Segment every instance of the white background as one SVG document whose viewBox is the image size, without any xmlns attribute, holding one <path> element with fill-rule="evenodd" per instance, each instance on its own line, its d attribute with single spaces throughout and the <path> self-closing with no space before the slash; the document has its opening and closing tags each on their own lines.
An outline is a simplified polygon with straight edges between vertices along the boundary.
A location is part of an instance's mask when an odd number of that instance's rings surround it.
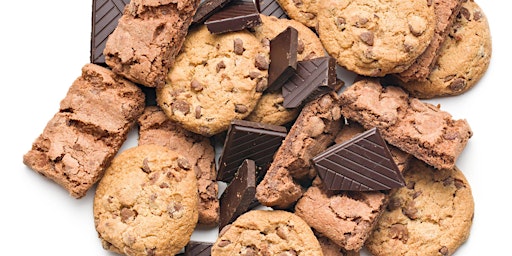
<svg viewBox="0 0 512 256">
<path fill-rule="evenodd" d="M 58 110 L 60 101 L 73 81 L 80 75 L 82 66 L 89 61 L 91 17 L 91 1 L 37 0 L 3 1 L 0 19 L 0 35 L 1 123 L 0 218 L 0 255 L 114 255 L 103 250 L 94 227 L 92 209 L 93 190 L 85 198 L 78 200 L 70 197 L 65 190 L 23 165 L 22 157 L 31 147 L 32 142 L 42 131 L 47 123 Z M 471 124 L 474 134 L 457 163 L 466 176 L 472 186 L 475 203 L 475 216 L 469 239 L 454 255 L 510 255 L 510 233 L 512 226 L 510 211 L 512 175 L 511 161 L 512 145 L 510 122 L 512 107 L 511 61 L 512 57 L 509 38 L 511 30 L 510 13 L 512 1 L 478 0 L 490 22 L 493 44 L 493 56 L 487 73 L 477 86 L 463 95 L 451 98 L 431 100 L 434 104 L 441 104 L 441 108 L 451 113 L 456 119 L 465 118 Z M 193 238 L 214 241 L 216 229 L 200 234 L 195 234 Z M 136 144 L 133 133 L 124 148 Z"/>
</svg>

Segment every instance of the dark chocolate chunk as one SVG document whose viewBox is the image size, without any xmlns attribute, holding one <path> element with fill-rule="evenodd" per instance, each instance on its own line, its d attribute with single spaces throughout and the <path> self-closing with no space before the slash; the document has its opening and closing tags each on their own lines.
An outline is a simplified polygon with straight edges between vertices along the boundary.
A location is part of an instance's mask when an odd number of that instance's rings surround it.
<svg viewBox="0 0 512 256">
<path fill-rule="evenodd" d="M 260 13 L 265 15 L 268 16 L 274 16 L 278 18 L 281 18 L 288 19 L 288 17 L 285 11 L 284 11 L 276 0 L 259 0 L 258 3 L 258 9 Z"/>
<path fill-rule="evenodd" d="M 233 1 L 220 10 L 215 13 L 209 18 L 204 22 L 210 32 L 214 34 L 218 34 L 222 33 L 242 30 L 247 28 L 251 28 L 262 24 L 257 7 L 254 0 L 233 0 Z"/>
<path fill-rule="evenodd" d="M 255 161 L 258 169 L 258 177 L 263 176 L 273 159 L 275 153 L 288 133 L 285 127 L 243 120 L 233 120 L 228 130 L 220 158 L 217 179 L 226 182 L 230 182 L 235 174 L 238 168 L 245 159 L 250 159 Z"/>
<path fill-rule="evenodd" d="M 90 62 L 99 65 L 106 66 L 105 59 L 103 52 L 109 35 L 114 31 L 118 24 L 118 21 L 122 15 L 124 8 L 131 0 L 93 0 L 92 13 L 91 45 Z"/>
<path fill-rule="evenodd" d="M 246 159 L 238 169 L 232 181 L 228 185 L 222 194 L 219 200 L 220 204 L 219 227 L 221 231 L 223 227 L 232 222 L 241 215 L 249 210 L 255 198 L 256 190 L 256 166 L 253 160 Z"/>
<path fill-rule="evenodd" d="M 282 88 L 282 92 L 284 99 L 283 106 L 286 108 L 295 108 L 328 92 L 333 90 L 336 86 L 336 63 L 334 58 L 326 56 L 298 62 L 296 71 L 294 75 L 283 84 Z"/>
<path fill-rule="evenodd" d="M 282 85 L 294 74 L 297 67 L 297 57 L 298 35 L 298 31 L 292 27 L 288 27 L 286 29 L 270 41 L 270 64 L 268 74 L 268 86 L 267 90 L 274 91 L 281 89 Z"/>
<path fill-rule="evenodd" d="M 226 5 L 232 1 L 233 0 L 206 0 L 201 2 L 193 18 L 192 24 L 199 24 L 204 22 L 205 21 L 212 15 L 221 9 Z"/>
<path fill-rule="evenodd" d="M 376 127 L 355 136 L 346 142 L 334 145 L 312 159 L 315 167 L 324 184 L 325 188 L 329 190 L 342 190 L 363 191 L 386 190 L 405 186 L 405 182 L 403 177 L 392 157 L 386 144 Z"/>
<path fill-rule="evenodd" d="M 185 247 L 185 249 L 184 256 L 210 256 L 211 254 L 211 249 L 213 245 L 213 243 L 207 242 L 194 241 L 190 241 Z"/>
</svg>

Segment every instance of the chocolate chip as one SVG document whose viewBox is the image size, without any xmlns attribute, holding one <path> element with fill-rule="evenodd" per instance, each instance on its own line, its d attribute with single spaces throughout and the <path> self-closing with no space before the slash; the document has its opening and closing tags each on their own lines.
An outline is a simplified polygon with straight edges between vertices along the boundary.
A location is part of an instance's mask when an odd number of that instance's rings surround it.
<svg viewBox="0 0 512 256">
<path fill-rule="evenodd" d="M 373 46 L 374 42 L 374 36 L 373 32 L 369 31 L 365 31 L 359 35 L 359 38 L 366 44 L 370 46 Z"/>
<path fill-rule="evenodd" d="M 257 254 L 254 248 L 250 247 L 245 247 L 241 249 L 240 255 L 243 256 L 256 256 Z"/>
<path fill-rule="evenodd" d="M 191 166 L 188 160 L 184 158 L 178 158 L 177 162 L 179 167 L 185 170 L 190 170 L 191 168 Z"/>
<path fill-rule="evenodd" d="M 302 1 L 303 0 L 293 0 L 293 2 L 295 6 L 299 6 L 303 4 Z"/>
<path fill-rule="evenodd" d="M 475 13 L 474 11 L 473 18 L 475 21 L 479 21 L 482 17 L 482 13 L 480 11 L 476 11 Z"/>
<path fill-rule="evenodd" d="M 442 246 L 439 250 L 439 254 L 440 253 L 443 255 L 449 255 L 449 251 L 447 247 L 446 246 Z"/>
<path fill-rule="evenodd" d="M 260 79 L 257 83 L 256 88 L 256 92 L 262 92 L 266 90 L 268 86 L 268 80 L 266 79 Z"/>
<path fill-rule="evenodd" d="M 184 113 L 182 114 L 187 115 L 190 111 L 190 105 L 186 102 L 182 100 L 176 100 L 176 101 L 172 103 L 172 108 L 173 112 L 174 112 L 178 111 Z"/>
<path fill-rule="evenodd" d="M 304 42 L 300 39 L 298 39 L 297 50 L 297 54 L 302 54 L 304 52 L 305 48 Z"/>
<path fill-rule="evenodd" d="M 460 189 L 466 187 L 465 183 L 462 180 L 456 179 L 455 178 L 454 183 L 455 187 L 458 189 Z"/>
<path fill-rule="evenodd" d="M 360 17 L 358 20 L 357 22 L 356 20 L 355 26 L 358 28 L 364 27 L 365 24 L 366 26 L 366 22 L 367 24 L 369 20 L 368 19 L 364 17 Z"/>
<path fill-rule="evenodd" d="M 400 208 L 402 203 L 402 202 L 401 198 L 397 197 L 392 197 L 389 202 L 387 206 L 387 210 L 389 211 L 393 211 Z"/>
<path fill-rule="evenodd" d="M 270 45 L 270 39 L 268 38 L 265 38 L 261 39 L 261 42 L 264 47 L 269 47 Z"/>
<path fill-rule="evenodd" d="M 458 78 L 454 80 L 453 80 L 448 87 L 453 91 L 456 92 L 462 91 L 466 86 L 466 83 L 464 79 L 462 78 Z"/>
<path fill-rule="evenodd" d="M 249 77 L 252 79 L 255 79 L 260 77 L 261 75 L 261 73 L 259 72 L 252 71 L 249 73 Z"/>
<path fill-rule="evenodd" d="M 453 177 L 450 176 L 446 178 L 443 180 L 443 186 L 445 186 L 445 187 L 450 185 L 452 184 L 454 180 Z"/>
<path fill-rule="evenodd" d="M 246 106 L 242 104 L 235 104 L 235 112 L 243 114 L 248 112 L 248 110 L 247 106 Z"/>
<path fill-rule="evenodd" d="M 170 217 L 174 219 L 176 219 L 181 218 L 184 214 L 184 209 L 181 203 L 179 202 L 172 202 L 168 205 L 167 210 L 167 211 Z"/>
<path fill-rule="evenodd" d="M 163 189 L 165 188 L 169 188 L 170 187 L 168 183 L 162 182 L 164 183 L 162 183 L 158 186 Z"/>
<path fill-rule="evenodd" d="M 281 227 L 278 227 L 276 231 L 276 233 L 281 239 L 286 240 L 287 238 L 286 232 L 285 228 Z"/>
<path fill-rule="evenodd" d="M 390 238 L 395 239 L 397 239 L 405 243 L 406 243 L 409 237 L 408 236 L 408 231 L 407 226 L 397 223 L 399 224 L 393 224 L 390 228 L 389 232 Z"/>
<path fill-rule="evenodd" d="M 195 118 L 198 119 L 201 117 L 201 106 L 196 106 L 195 111 Z"/>
<path fill-rule="evenodd" d="M 232 243 L 228 240 L 222 240 L 216 245 L 221 248 L 226 246 Z"/>
<path fill-rule="evenodd" d="M 123 207 L 120 212 L 121 220 L 124 223 L 128 222 L 127 221 L 135 219 L 136 215 L 137 217 L 137 213 L 136 211 L 126 207 Z"/>
<path fill-rule="evenodd" d="M 422 193 L 422 191 L 416 191 L 412 194 L 412 198 L 415 199 L 421 195 Z"/>
<path fill-rule="evenodd" d="M 470 21 L 471 15 L 468 9 L 464 7 L 463 6 L 460 10 L 460 15 L 462 15 L 466 20 Z"/>
<path fill-rule="evenodd" d="M 219 70 L 225 69 L 226 67 L 225 63 L 223 61 L 219 61 L 221 62 L 217 63 L 216 70 L 217 73 L 221 71 Z"/>
<path fill-rule="evenodd" d="M 191 82 L 191 89 L 194 91 L 198 92 L 203 90 L 203 86 L 198 80 L 194 79 Z"/>
<path fill-rule="evenodd" d="M 269 66 L 269 62 L 266 59 L 262 54 L 258 54 L 255 59 L 255 66 L 260 70 L 268 70 Z"/>
<path fill-rule="evenodd" d="M 141 168 L 143 172 L 147 173 L 151 173 L 151 170 L 148 163 L 148 160 L 149 159 L 145 158 L 143 159 L 142 168 Z"/>
<path fill-rule="evenodd" d="M 236 38 L 235 40 L 234 38 L 234 53 L 238 55 L 242 55 L 244 51 L 243 42 L 240 38 Z"/>
<path fill-rule="evenodd" d="M 160 172 L 153 172 L 155 173 L 151 173 L 148 178 L 149 178 L 150 183 L 148 184 L 153 185 L 157 182 L 157 181 L 160 176 Z"/>
<path fill-rule="evenodd" d="M 415 205 L 414 201 L 408 201 L 405 206 L 406 207 L 402 208 L 402 213 L 408 217 L 409 219 L 414 220 L 418 218 L 417 213 L 418 213 L 418 209 L 415 206 Z"/>
<path fill-rule="evenodd" d="M 411 182 L 407 182 L 406 187 L 409 189 L 414 189 L 415 185 L 416 182 L 414 181 L 409 181 Z"/>
</svg>

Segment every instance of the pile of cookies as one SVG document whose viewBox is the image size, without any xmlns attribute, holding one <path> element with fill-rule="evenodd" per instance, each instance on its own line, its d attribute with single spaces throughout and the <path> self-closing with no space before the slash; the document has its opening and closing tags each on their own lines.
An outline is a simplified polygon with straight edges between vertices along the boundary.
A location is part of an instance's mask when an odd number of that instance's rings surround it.
<svg viewBox="0 0 512 256">
<path fill-rule="evenodd" d="M 94 192 L 94 221 L 103 249 L 125 255 L 348 255 L 358 255 L 364 247 L 373 255 L 452 255 L 468 238 L 474 211 L 474 204 L 470 185 L 455 163 L 473 134 L 466 120 L 456 120 L 447 112 L 420 99 L 460 95 L 476 85 L 488 67 L 492 50 L 489 26 L 482 9 L 472 0 L 383 1 L 295 0 L 159 0 L 94 0 L 90 62 L 83 66 L 81 75 L 71 85 L 57 112 L 23 158 L 24 164 L 57 183 L 77 199 Z M 216 242 L 191 241 L 191 234 L 199 227 L 220 227 Z M 138 130 L 138 145 L 120 152 L 121 147 L 132 129 Z M 353 82 L 338 74 L 342 68 L 357 76 Z M 219 193 L 219 182 L 227 184 L 224 193 Z M 261 205 L 273 210 L 260 210 Z"/>
</svg>

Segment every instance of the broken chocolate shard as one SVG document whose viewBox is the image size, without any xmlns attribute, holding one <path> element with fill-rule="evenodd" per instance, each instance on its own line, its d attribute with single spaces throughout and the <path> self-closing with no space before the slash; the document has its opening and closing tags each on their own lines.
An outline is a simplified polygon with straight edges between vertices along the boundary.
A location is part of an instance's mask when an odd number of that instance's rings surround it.
<svg viewBox="0 0 512 256">
<path fill-rule="evenodd" d="M 215 13 L 210 17 L 204 23 L 209 31 L 213 34 L 217 34 L 229 32 L 238 31 L 245 29 L 254 27 L 262 24 L 261 18 L 258 11 L 256 4 L 253 0 L 233 0 L 233 1 L 220 10 Z"/>
<path fill-rule="evenodd" d="M 275 153 L 282 143 L 287 134 L 286 128 L 282 126 L 273 125 L 237 119 L 232 121 L 228 130 L 219 162 L 219 166 L 217 180 L 228 182 L 232 180 L 238 168 L 245 159 L 249 159 L 254 160 L 258 169 L 258 177 L 263 176 L 273 159 Z"/>
<path fill-rule="evenodd" d="M 114 31 L 118 24 L 118 20 L 121 18 L 124 9 L 130 0 L 93 0 L 92 13 L 91 43 L 90 62 L 102 66 L 106 66 L 105 59 L 103 52 L 109 35 Z"/>
<path fill-rule="evenodd" d="M 320 96 L 333 90 L 336 85 L 336 63 L 334 58 L 327 56 L 298 62 L 296 72 L 282 85 L 282 92 L 284 99 L 283 106 L 286 108 L 296 108 Z"/>
<path fill-rule="evenodd" d="M 210 17 L 215 13 L 221 9 L 226 5 L 232 1 L 233 0 L 206 0 L 201 2 L 193 18 L 192 24 L 200 24 L 207 20 Z"/>
<path fill-rule="evenodd" d="M 228 185 L 219 199 L 220 205 L 219 226 L 219 230 L 222 230 L 222 228 L 232 222 L 241 215 L 249 210 L 255 199 L 256 189 L 256 166 L 253 160 L 246 159 L 238 169 L 232 181 Z"/>
<path fill-rule="evenodd" d="M 289 26 L 289 27 L 275 37 L 270 42 L 270 64 L 268 74 L 268 91 L 278 91 L 286 81 L 295 73 L 297 66 L 297 57 L 298 35 L 298 31 L 294 28 Z"/>
<path fill-rule="evenodd" d="M 402 175 L 394 161 L 385 141 L 381 136 L 377 128 L 373 128 L 355 136 L 346 142 L 334 145 L 312 159 L 315 167 L 326 189 L 331 190 L 340 190 L 363 191 L 386 190 L 405 186 L 405 182 Z"/>
<path fill-rule="evenodd" d="M 273 17 L 288 19 L 288 17 L 286 13 L 279 4 L 276 0 L 259 0 L 257 6 L 258 4 L 258 9 L 260 13 L 265 15 L 268 16 L 275 16 Z"/>
<path fill-rule="evenodd" d="M 211 249 L 213 245 L 213 243 L 207 242 L 194 241 L 190 241 L 185 247 L 185 249 L 184 256 L 210 256 L 211 254 Z"/>
</svg>

